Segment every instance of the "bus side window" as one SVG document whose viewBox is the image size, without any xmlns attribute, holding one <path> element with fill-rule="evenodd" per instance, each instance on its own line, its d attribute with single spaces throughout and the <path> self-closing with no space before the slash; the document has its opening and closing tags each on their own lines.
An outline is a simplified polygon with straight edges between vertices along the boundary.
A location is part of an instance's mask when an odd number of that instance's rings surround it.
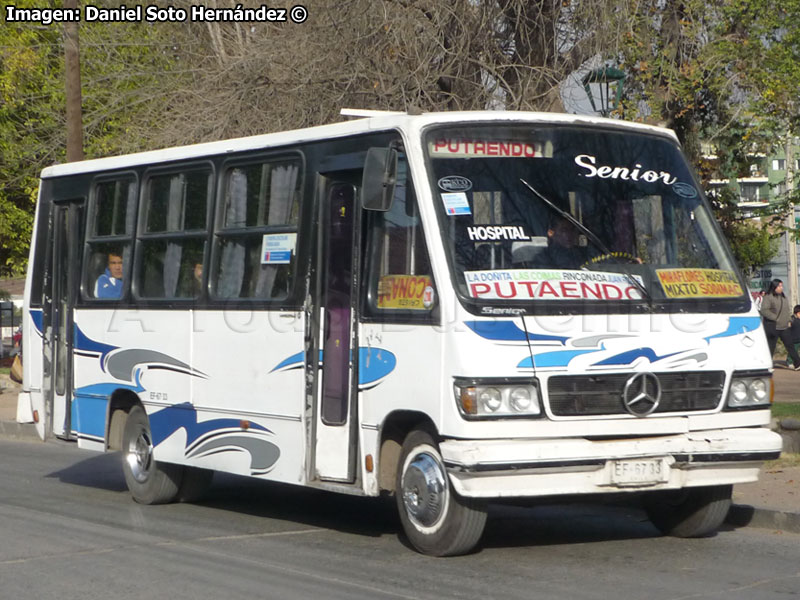
<svg viewBox="0 0 800 600">
<path fill-rule="evenodd" d="M 131 269 L 131 241 L 134 225 L 135 205 L 137 194 L 136 179 L 132 176 L 126 175 L 115 179 L 102 181 L 95 184 L 91 197 L 91 212 L 84 269 L 83 282 L 85 295 L 91 298 L 113 301 L 124 297 L 125 285 Z"/>
<path fill-rule="evenodd" d="M 279 300 L 286 299 L 290 294 L 296 262 L 297 234 L 302 177 L 300 159 L 291 157 L 233 166 L 224 173 L 222 205 L 215 236 L 216 260 L 212 282 L 212 291 L 215 298 Z"/>
<path fill-rule="evenodd" d="M 407 163 L 401 160 L 398 165 L 398 174 L 394 200 L 389 211 L 385 212 L 368 211 L 367 256 L 368 281 L 365 314 L 385 321 L 401 321 L 430 315 L 435 303 L 435 289 L 429 257 L 412 181 L 407 170 Z"/>
<path fill-rule="evenodd" d="M 143 205 L 142 228 L 140 235 L 140 263 L 137 275 L 137 294 L 144 298 L 187 299 L 199 297 L 203 290 L 203 267 L 205 263 L 208 209 L 213 187 L 213 175 L 211 169 L 204 167 L 184 170 L 180 172 L 154 175 L 147 180 Z"/>
</svg>

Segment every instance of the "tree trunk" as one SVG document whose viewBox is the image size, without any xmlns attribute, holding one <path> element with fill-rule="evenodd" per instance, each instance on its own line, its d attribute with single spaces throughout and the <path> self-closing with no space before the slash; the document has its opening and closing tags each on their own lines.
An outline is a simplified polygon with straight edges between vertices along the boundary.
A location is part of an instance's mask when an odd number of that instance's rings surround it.
<svg viewBox="0 0 800 600">
<path fill-rule="evenodd" d="M 64 26 L 65 68 L 66 110 L 66 158 L 68 162 L 83 160 L 82 108 L 79 44 L 79 35 L 78 22 L 67 21 Z M 78 0 L 64 0 L 64 9 L 77 9 Z"/>
</svg>

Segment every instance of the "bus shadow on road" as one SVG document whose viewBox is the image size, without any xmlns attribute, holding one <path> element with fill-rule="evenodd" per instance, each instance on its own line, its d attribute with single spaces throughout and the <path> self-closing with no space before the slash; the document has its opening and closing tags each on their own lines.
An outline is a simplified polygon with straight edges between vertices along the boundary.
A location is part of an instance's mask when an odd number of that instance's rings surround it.
<svg viewBox="0 0 800 600">
<path fill-rule="evenodd" d="M 220 511 L 230 512 L 233 519 L 251 516 L 369 537 L 398 535 L 404 545 L 409 546 L 403 534 L 393 497 L 366 498 L 222 473 L 216 473 L 211 487 L 205 497 L 191 505 L 146 507 L 145 512 L 171 510 L 208 512 L 209 519 L 217 519 Z M 592 501 L 554 504 L 497 503 L 489 505 L 489 519 L 481 542 L 476 550 L 494 548 L 575 544 L 658 537 L 660 533 L 649 521 L 643 511 L 633 504 L 620 505 Z M 121 494 L 120 502 L 130 501 L 122 472 L 119 452 L 93 456 L 47 475 L 69 485 L 91 487 Z"/>
<path fill-rule="evenodd" d="M 643 510 L 633 505 L 616 505 L 603 502 L 593 503 L 589 501 L 580 503 L 520 505 L 499 504 L 490 506 L 489 518 L 481 543 L 484 548 L 497 547 L 540 546 L 560 544 L 577 544 L 661 537 L 660 533 L 651 523 Z"/>
<path fill-rule="evenodd" d="M 127 492 L 127 487 L 124 478 L 121 465 L 121 455 L 117 453 L 96 454 L 88 458 L 75 463 L 63 469 L 47 474 L 48 478 L 56 478 L 65 483 L 116 492 Z"/>
<path fill-rule="evenodd" d="M 379 536 L 394 533 L 400 530 L 400 522 L 395 509 L 394 499 L 386 497 L 373 498 L 345 495 L 338 493 L 220 473 L 216 473 L 211 490 L 200 504 L 207 507 L 251 515 L 366 536 Z"/>
</svg>

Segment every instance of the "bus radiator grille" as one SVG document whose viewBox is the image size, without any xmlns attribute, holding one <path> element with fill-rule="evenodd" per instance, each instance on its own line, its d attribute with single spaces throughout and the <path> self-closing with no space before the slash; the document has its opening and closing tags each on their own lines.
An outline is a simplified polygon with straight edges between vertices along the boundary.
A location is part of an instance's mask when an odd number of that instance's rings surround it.
<svg viewBox="0 0 800 600">
<path fill-rule="evenodd" d="M 628 414 L 623 402 L 623 391 L 627 382 L 633 373 L 566 376 L 554 376 L 549 379 L 547 387 L 550 406 L 553 416 L 590 416 Z M 721 401 L 725 378 L 724 371 L 703 372 L 655 373 L 661 384 L 661 400 L 654 413 L 675 413 L 714 410 Z"/>
</svg>

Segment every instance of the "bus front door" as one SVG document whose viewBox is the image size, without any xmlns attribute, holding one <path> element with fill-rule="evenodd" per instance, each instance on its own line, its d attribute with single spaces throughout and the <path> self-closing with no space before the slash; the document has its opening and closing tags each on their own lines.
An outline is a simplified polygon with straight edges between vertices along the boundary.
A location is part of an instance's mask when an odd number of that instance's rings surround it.
<svg viewBox="0 0 800 600">
<path fill-rule="evenodd" d="M 38 407 L 40 416 L 38 426 L 40 436 L 44 438 L 51 433 L 59 437 L 69 438 L 71 433 L 72 368 L 73 322 L 73 309 L 78 287 L 80 258 L 80 247 L 83 206 L 81 200 L 52 204 L 51 235 L 48 240 L 48 265 L 45 276 L 45 296 L 43 320 L 44 345 L 44 374 L 42 396 L 44 407 Z"/>
<path fill-rule="evenodd" d="M 326 179 L 325 193 L 320 219 L 318 263 L 319 267 L 318 290 L 320 313 L 320 363 L 317 382 L 317 404 L 315 412 L 314 459 L 314 476 L 320 479 L 342 482 L 354 482 L 357 422 L 353 376 L 358 352 L 353 351 L 355 344 L 353 291 L 358 257 L 354 255 L 357 224 L 357 188 L 352 184 L 334 182 Z"/>
</svg>

